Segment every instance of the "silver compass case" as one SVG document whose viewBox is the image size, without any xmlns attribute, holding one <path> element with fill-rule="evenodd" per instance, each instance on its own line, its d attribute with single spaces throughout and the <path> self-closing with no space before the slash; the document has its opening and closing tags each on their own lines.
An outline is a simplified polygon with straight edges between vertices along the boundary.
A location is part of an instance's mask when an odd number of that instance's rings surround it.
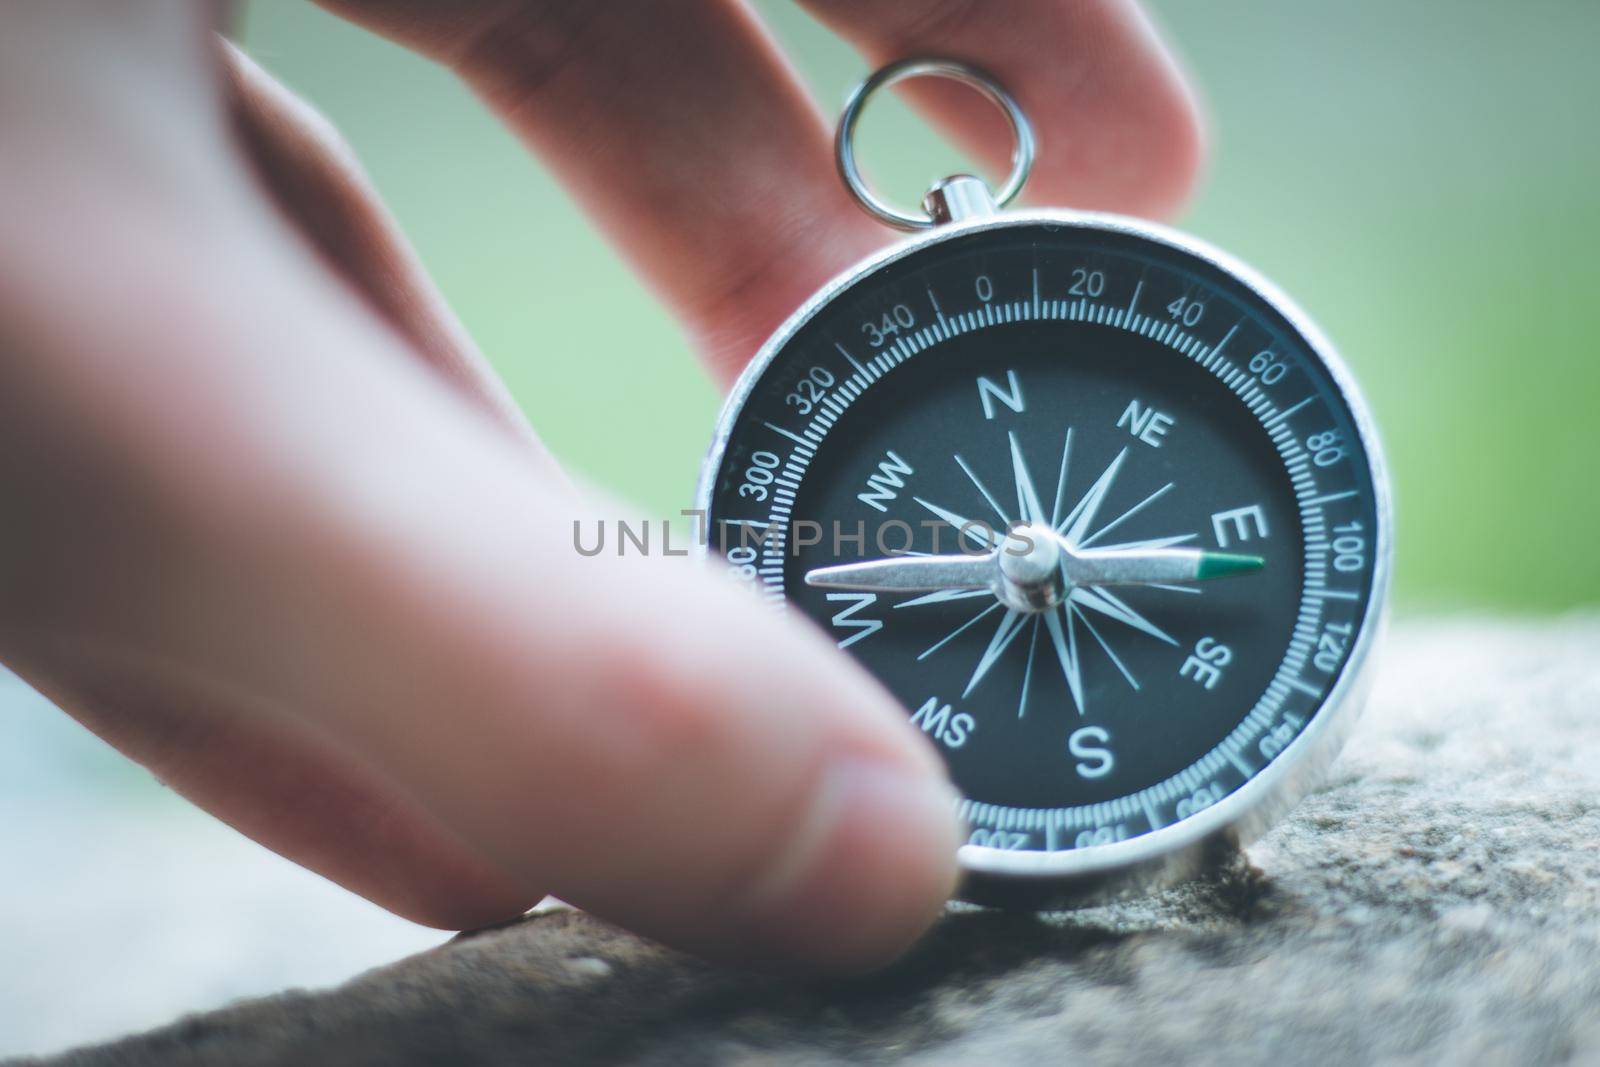
<svg viewBox="0 0 1600 1067">
<path fill-rule="evenodd" d="M 763 514 L 758 505 L 777 506 L 780 475 L 790 475 L 789 503 L 809 500 L 820 513 L 855 510 L 863 498 L 875 510 L 884 499 L 860 488 L 859 470 L 853 480 L 848 475 L 864 462 L 866 471 L 885 449 L 873 438 L 839 439 L 796 417 L 795 404 L 781 405 L 772 389 L 774 379 L 794 377 L 785 363 L 823 366 L 825 357 L 834 360 L 816 380 L 829 382 L 818 404 L 831 392 L 843 407 L 858 403 L 875 385 L 887 397 L 889 392 L 882 383 L 896 376 L 893 399 L 879 402 L 878 416 L 857 418 L 859 434 L 893 421 L 882 413 L 914 418 L 919 405 L 945 412 L 939 425 L 955 436 L 988 433 L 998 443 L 1004 419 L 1017 420 L 1008 432 L 1017 475 L 1014 515 L 1008 494 L 990 492 L 1007 471 L 1003 445 L 996 444 L 986 469 L 975 450 L 971 462 L 957 461 L 992 506 L 993 519 L 1028 520 L 1032 500 L 1032 529 L 1053 544 L 1058 540 L 1067 560 L 1095 557 L 1095 548 L 1073 542 L 1058 519 L 1073 475 L 1068 473 L 1073 434 L 1063 450 L 1055 510 L 1046 517 L 1028 468 L 1050 454 L 1043 450 L 1040 424 L 1023 422 L 1022 404 L 1014 412 L 993 399 L 1007 400 L 994 383 L 1006 384 L 1002 374 L 1013 352 L 1036 350 L 1029 400 L 1047 414 L 1034 417 L 1054 424 L 1071 419 L 1080 398 L 1121 388 L 1114 376 L 1127 369 L 1129 395 L 1143 391 L 1143 348 L 1091 382 L 1045 379 L 1055 373 L 1050 354 L 1059 347 L 1062 365 L 1078 358 L 1086 344 L 1074 338 L 1112 337 L 1114 312 L 1105 308 L 1115 287 L 1113 264 L 1145 257 L 1151 264 L 1175 263 L 1189 277 L 1224 279 L 1230 304 L 1257 309 L 1264 329 L 1283 333 L 1305 368 L 1316 375 L 1318 402 L 1276 403 L 1264 393 L 1261 379 L 1275 374 L 1287 383 L 1295 370 L 1252 372 L 1245 362 L 1232 369 L 1260 396 L 1230 415 L 1220 412 L 1227 405 L 1182 377 L 1193 371 L 1178 366 L 1184 343 L 1194 364 L 1223 362 L 1222 351 L 1235 333 L 1216 340 L 1228 321 L 1207 322 L 1183 301 L 1209 299 L 1210 289 L 1173 282 L 1148 315 L 1135 311 L 1149 280 L 1151 290 L 1165 284 L 1145 270 L 1133 288 L 1121 325 L 1131 345 L 1141 343 L 1130 325 L 1149 321 L 1147 336 L 1166 336 L 1174 354 L 1153 357 L 1150 389 L 1167 388 L 1180 400 L 1167 404 L 1167 422 L 1154 424 L 1180 427 L 1169 436 L 1136 433 L 1136 421 L 1109 426 L 1110 414 L 1080 435 L 1093 472 L 1120 447 L 1100 481 L 1110 484 L 1132 453 L 1132 463 L 1148 462 L 1152 485 L 1174 464 L 1205 462 L 1205 448 L 1185 445 L 1179 435 L 1190 426 L 1209 420 L 1218 426 L 1216 433 L 1249 436 L 1233 424 L 1247 425 L 1246 409 L 1280 439 L 1278 451 L 1303 453 L 1303 469 L 1287 462 L 1283 475 L 1262 471 L 1280 497 L 1284 478 L 1299 500 L 1325 500 L 1313 516 L 1302 505 L 1300 526 L 1287 548 L 1304 553 L 1291 564 L 1275 565 L 1294 554 L 1265 537 L 1269 520 L 1282 539 L 1283 521 L 1270 507 L 1257 509 L 1254 528 L 1244 518 L 1211 523 L 1217 548 L 1259 548 L 1262 573 L 1281 585 L 1298 576 L 1298 614 L 1282 637 L 1289 652 L 1250 709 L 1227 703 L 1230 683 L 1253 688 L 1257 684 L 1244 676 L 1252 652 L 1271 645 L 1275 650 L 1278 631 L 1248 616 L 1247 605 L 1259 599 L 1262 614 L 1276 610 L 1278 600 L 1286 605 L 1279 614 L 1289 620 L 1288 594 L 1262 583 L 1258 598 L 1249 592 L 1248 581 L 1268 582 L 1269 578 L 1225 578 L 1204 588 L 1207 594 L 1236 582 L 1230 594 L 1238 603 L 1222 612 L 1242 636 L 1230 639 L 1224 626 L 1220 637 L 1204 636 L 1212 649 L 1229 648 L 1230 658 L 1222 667 L 1181 625 L 1168 625 L 1159 610 L 1136 609 L 1134 593 L 1156 598 L 1193 591 L 1179 582 L 1146 583 L 1159 592 L 1099 583 L 1092 561 L 1081 586 L 1058 578 L 1055 595 L 1044 598 L 1044 608 L 1000 597 L 990 606 L 986 594 L 975 588 L 940 593 L 929 585 L 912 586 L 941 610 L 972 603 L 996 626 L 983 662 L 1003 663 L 981 678 L 975 673 L 964 697 L 989 700 L 967 717 L 975 723 L 973 739 L 963 734 L 956 746 L 946 716 L 943 737 L 929 726 L 936 715 L 923 700 L 924 681 L 937 667 L 938 656 L 910 657 L 918 638 L 908 633 L 900 646 L 889 648 L 898 619 L 916 614 L 885 605 L 894 598 L 871 578 L 862 585 L 860 563 L 828 567 L 797 562 L 798 552 L 780 538 L 763 543 L 760 558 L 750 558 L 744 574 L 780 611 L 799 609 L 829 630 L 904 702 L 909 716 L 926 731 L 949 760 L 957 784 L 969 799 L 962 805 L 974 836 L 959 849 L 964 875 L 959 894 L 964 900 L 1010 906 L 1052 906 L 1090 903 L 1195 876 L 1259 835 L 1321 779 L 1358 717 L 1372 674 L 1373 646 L 1380 639 L 1392 566 L 1392 510 L 1389 483 L 1371 416 L 1342 361 L 1315 325 L 1282 292 L 1240 261 L 1175 229 L 1116 215 L 1061 210 L 998 211 L 985 186 L 967 177 L 948 180 L 936 188 L 928 203 L 938 224 L 874 255 L 836 276 L 781 325 L 754 356 L 727 397 L 702 468 L 695 505 L 710 520 L 710 548 L 719 548 L 718 523 L 755 521 L 741 516 Z M 927 307 L 917 307 L 914 326 L 858 355 L 840 341 L 841 325 L 865 319 L 862 300 L 871 303 L 871 293 L 910 293 L 929 277 L 927 300 L 938 310 L 936 319 Z M 1227 740 L 1201 754 L 1175 751 L 1183 746 L 1157 738 L 1162 722 L 1217 701 L 1213 731 L 1228 727 L 1229 716 L 1241 721 L 1227 737 L 1244 737 L 1237 750 L 1225 751 Z M 1199 535 L 1132 542 L 1122 554 L 1148 563 L 1204 569 L 1211 560 L 1238 560 L 1246 557 L 1190 547 L 1200 543 Z M 959 336 L 950 321 L 958 314 L 955 300 L 941 308 L 936 288 L 947 291 L 980 276 L 975 293 L 967 293 L 964 304 L 993 307 L 979 315 L 990 320 Z M 949 61 L 937 61 L 931 73 L 950 74 L 952 67 L 1009 109 L 1021 143 L 1026 132 L 1025 120 L 1010 99 L 986 74 Z M 809 458 L 796 473 L 787 461 L 770 480 L 741 481 L 741 467 L 750 472 L 749 454 Z M 981 379 L 965 416 L 959 414 L 961 359 L 996 360 Z M 1108 724 L 1093 728 L 1128 747 L 1117 750 L 1115 773 L 1105 769 L 1109 746 L 1068 745 L 1066 737 L 1077 739 L 1095 713 Z M 1147 798 L 1137 804 L 1111 793 L 1122 787 L 1111 785 L 1117 773 L 1138 775 L 1145 759 L 1152 782 L 1142 787 Z M 908 484 L 890 495 L 897 506 L 903 499 L 927 504 L 911 482 L 931 466 L 923 458 L 904 458 L 901 465 L 918 473 L 894 476 Z M 1005 540 L 1005 526 L 995 521 L 994 542 L 963 543 L 960 534 L 954 535 L 965 555 L 984 549 L 998 562 L 1012 543 Z M 1280 432 L 1327 406 L 1354 440 L 1346 440 L 1319 422 L 1295 428 L 1290 443 Z M 1044 803 L 992 804 L 972 796 L 966 782 L 992 783 L 985 788 Z M 927 61 L 895 65 L 863 89 L 875 88 L 930 69 Z M 943 274 L 945 254 L 965 250 L 1002 249 L 975 263 Z M 1033 250 L 1031 295 L 1019 266 L 1007 273 L 1003 250 Z M 1155 783 L 1158 761 L 1196 759 L 1182 774 Z M 1100 281 L 1102 302 L 1081 292 L 1091 267 L 1107 280 Z M 948 357 L 940 364 L 924 353 L 968 344 L 973 355 Z M 1190 478 L 1185 483 L 1206 486 L 1228 485 L 1229 472 Z M 984 635 L 974 619 L 962 640 L 976 649 Z M 752 453 L 743 440 L 754 434 L 765 434 L 772 444 Z M 1050 812 L 1102 812 L 1105 821 L 1092 822 L 1089 815 L 1062 816 L 1052 824 Z M 807 486 L 808 478 L 845 480 L 844 488 Z M 1020 671 L 1022 700 L 1014 724 L 1009 721 Z M 1127 521 L 1123 528 L 1152 519 L 1154 504 Z M 853 123 L 850 110 L 841 128 L 841 144 L 847 146 Z M 1272 693 L 1282 691 L 1273 717 L 1262 717 Z M 1315 479 L 1347 474 L 1351 489 Z M 1012 398 L 1022 398 L 1025 379 L 1011 377 Z M 1079 797 L 1084 803 L 1051 806 L 1056 795 Z M 1071 657 L 1061 631 L 1076 624 Z M 842 453 L 831 465 L 811 460 L 832 450 Z M 1319 624 L 1309 621 L 1307 603 L 1319 601 Z M 955 690 L 965 677 L 966 661 L 946 687 Z M 1140 663 L 1160 664 L 1159 684 L 1153 673 L 1141 673 Z M 849 182 L 854 158 L 845 166 L 847 148 L 841 151 L 841 169 Z M 1344 565 L 1356 555 L 1350 546 L 1359 539 L 1359 570 Z M 1059 659 L 1061 670 L 1046 679 L 1043 665 Z M 1203 515 L 1216 504 L 1198 499 L 1194 514 Z M 935 487 L 960 484 L 973 501 L 980 500 L 963 482 L 935 482 Z M 838 357 L 818 355 L 826 351 L 822 339 L 833 340 Z M 739 494 L 746 485 L 758 485 L 764 499 L 753 500 L 755 493 Z M 1095 536 L 1086 523 L 1076 539 L 1087 543 Z M 1343 535 L 1342 557 L 1333 546 L 1340 538 L 1333 529 L 1354 530 Z M 1089 708 L 1089 697 L 1094 691 L 1112 694 Z M 1113 415 L 1124 400 L 1119 392 L 1105 411 Z M 1186 605 L 1206 600 L 1206 597 L 1170 596 Z M 1306 450 L 1306 442 L 1335 441 L 1320 450 Z M 819 592 L 819 590 L 879 589 L 875 593 Z M 852 336 L 850 346 L 865 345 L 872 337 Z M 846 426 L 848 418 L 842 411 L 829 423 Z M 1023 668 L 1023 633 L 1031 631 Z M 807 597 L 832 597 L 807 608 Z M 1127 411 L 1142 414 L 1137 395 Z M 953 699 L 939 713 L 965 706 Z M 905 357 L 893 362 L 888 355 L 898 347 Z M 1299 674 L 1284 667 L 1298 656 Z M 1020 188 L 1021 180 L 1008 183 L 1007 196 Z M 1106 247 L 1108 258 L 1098 260 L 1093 250 Z M 1346 513 L 1324 513 L 1340 507 L 1363 509 Z M 1163 504 L 1182 493 L 1164 490 Z M 974 274 L 984 264 L 994 264 L 989 274 Z M 1035 334 L 1048 328 L 1078 333 Z M 1085 672 L 1098 679 L 1094 684 L 1082 684 Z M 1259 531 L 1260 536 L 1241 545 L 1237 541 Z M 1222 511 L 1223 516 L 1248 514 L 1246 510 Z M 885 319 L 890 328 L 899 325 L 892 313 Z M 1059 319 L 1046 324 L 1048 313 L 1060 312 Z M 859 93 L 852 106 L 858 109 L 866 93 Z M 1075 665 L 1081 685 L 1071 686 Z M 1104 560 L 1114 560 L 1116 550 L 1105 552 Z M 875 608 L 885 621 L 868 617 Z M 985 366 L 974 367 L 971 376 L 985 372 Z M 794 514 L 787 504 L 779 518 Z M 858 603 L 874 602 L 856 614 Z M 1058 771 L 1046 758 L 1061 760 Z M 984 381 L 989 382 L 990 396 L 984 397 Z M 830 585 L 834 571 L 842 584 Z"/>
</svg>

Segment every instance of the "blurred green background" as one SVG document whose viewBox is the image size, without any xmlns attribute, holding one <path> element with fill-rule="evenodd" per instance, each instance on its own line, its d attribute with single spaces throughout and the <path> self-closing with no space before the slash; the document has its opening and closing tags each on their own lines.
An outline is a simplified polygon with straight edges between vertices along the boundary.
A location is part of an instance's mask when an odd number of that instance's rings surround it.
<svg viewBox="0 0 1600 1067">
<path fill-rule="evenodd" d="M 1252 262 L 1294 294 L 1338 342 L 1376 406 L 1399 487 L 1399 601 L 1407 612 L 1463 607 L 1537 612 L 1600 604 L 1600 551 L 1595 551 L 1600 354 L 1587 320 L 1600 295 L 1599 137 L 1600 1 L 1158 0 L 1154 6 L 1210 102 L 1213 168 L 1184 225 Z M 570 467 L 666 516 L 686 504 L 719 400 L 674 325 L 532 159 L 449 75 L 298 0 L 260 0 L 245 7 L 245 42 L 254 55 L 342 126 L 434 275 L 552 447 Z M 0 671 L 0 871 L 0 938 L 0 1054 L 41 1052 L 164 1022 L 180 1013 L 283 987 L 324 985 L 441 940 L 268 853 L 196 810 Z M 890 105 L 867 116 L 862 143 L 880 181 L 904 202 L 959 164 L 907 111 Z M 866 70 L 863 63 L 784 0 L 758 3 L 831 112 Z"/>
<path fill-rule="evenodd" d="M 1374 404 L 1396 477 L 1400 520 L 1398 602 L 1407 611 L 1480 605 L 1519 610 L 1557 609 L 1600 601 L 1600 554 L 1591 545 L 1600 514 L 1594 479 L 1600 368 L 1588 316 L 1600 285 L 1594 250 L 1600 243 L 1600 140 L 1593 131 L 1600 100 L 1600 5 L 1591 0 L 1310 3 L 1279 0 L 1162 1 L 1152 5 L 1201 86 L 1212 117 L 1214 163 L 1183 226 L 1249 260 L 1297 297 L 1342 348 Z M 244 39 L 254 55 L 341 126 L 444 290 L 551 446 L 574 469 L 666 516 L 686 504 L 719 400 L 672 322 L 536 163 L 447 73 L 297 1 L 249 4 Z M 886 106 L 862 131 L 879 179 L 908 203 L 954 159 L 906 110 Z M 864 63 L 785 0 L 758 3 L 831 113 L 866 69 Z"/>
</svg>

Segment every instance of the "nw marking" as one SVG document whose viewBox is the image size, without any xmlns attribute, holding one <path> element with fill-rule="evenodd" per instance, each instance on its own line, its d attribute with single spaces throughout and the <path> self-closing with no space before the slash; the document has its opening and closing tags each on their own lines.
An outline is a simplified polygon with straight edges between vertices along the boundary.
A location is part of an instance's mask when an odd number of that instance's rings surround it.
<svg viewBox="0 0 1600 1067">
<path fill-rule="evenodd" d="M 858 495 L 858 500 L 883 513 L 888 511 L 887 504 L 897 499 L 897 491 L 905 486 L 902 476 L 914 473 L 914 469 L 893 451 L 887 450 L 887 460 L 879 462 L 877 471 L 867 477 L 868 489 Z"/>
</svg>

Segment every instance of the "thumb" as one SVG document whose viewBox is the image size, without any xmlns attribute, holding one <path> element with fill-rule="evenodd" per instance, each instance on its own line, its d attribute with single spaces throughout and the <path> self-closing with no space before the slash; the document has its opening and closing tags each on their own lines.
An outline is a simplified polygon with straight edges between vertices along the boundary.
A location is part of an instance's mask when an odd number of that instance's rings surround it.
<svg viewBox="0 0 1600 1067">
<path fill-rule="evenodd" d="M 96 425 L 94 464 L 122 494 L 147 494 L 103 524 L 63 511 L 57 548 L 29 568 L 65 671 L 91 640 L 100 660 L 150 666 L 139 706 L 169 705 L 197 718 L 220 714 L 314 740 L 397 803 L 389 821 L 418 820 L 492 890 L 493 901 L 465 901 L 462 914 L 552 893 L 647 935 L 717 958 L 855 969 L 883 962 L 902 950 L 938 913 L 955 880 L 956 816 L 940 760 L 890 696 L 807 624 L 775 613 L 713 570 L 679 559 L 580 555 L 571 523 L 618 513 L 528 462 L 525 446 L 414 358 L 368 308 L 340 299 L 279 229 L 233 219 L 226 254 L 170 256 L 161 272 L 96 267 L 119 286 L 95 316 L 51 319 L 49 347 L 72 357 L 34 363 L 40 380 L 14 383 L 73 412 L 50 426 Z M 205 778 L 209 807 L 227 809 L 230 775 L 243 793 L 258 752 L 220 742 L 174 773 Z M 272 841 L 289 851 L 340 814 L 310 802 L 283 812 L 294 823 Z M 390 884 L 373 889 L 330 862 L 325 872 L 381 899 L 394 899 L 392 879 L 442 880 L 414 863 L 381 865 Z M 127 734 L 166 727 L 104 708 Z M 142 386 L 149 380 L 184 383 L 178 396 Z M 142 376 L 117 375 L 133 352 Z M 420 837 L 389 825 L 387 838 Z M 383 848 L 352 838 L 350 851 Z"/>
<path fill-rule="evenodd" d="M 328 708 L 324 721 L 380 763 L 461 837 L 530 890 L 548 892 L 649 935 L 718 959 L 853 969 L 885 962 L 903 950 L 936 916 L 953 888 L 957 844 L 956 796 L 935 753 L 893 700 L 808 624 L 775 614 L 716 569 L 661 557 L 581 557 L 569 539 L 574 514 L 588 527 L 618 512 L 558 490 L 542 500 L 512 464 L 493 480 L 491 458 L 479 454 L 438 468 L 480 472 L 468 481 L 442 478 L 382 531 L 344 527 L 351 546 L 295 569 L 316 576 L 328 630 L 361 634 L 361 648 L 346 647 L 300 674 L 317 682 L 292 704 Z M 378 569 L 341 589 L 340 564 L 354 552 Z M 471 515 L 469 525 L 429 517 Z"/>
</svg>

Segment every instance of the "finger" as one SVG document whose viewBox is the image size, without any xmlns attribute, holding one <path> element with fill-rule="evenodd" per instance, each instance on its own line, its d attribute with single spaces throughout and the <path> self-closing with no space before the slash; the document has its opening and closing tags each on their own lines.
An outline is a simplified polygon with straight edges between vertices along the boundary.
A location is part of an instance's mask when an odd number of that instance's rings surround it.
<svg viewBox="0 0 1600 1067">
<path fill-rule="evenodd" d="M 354 289 L 451 383 L 525 438 L 544 461 L 554 464 L 505 387 L 432 282 L 377 195 L 346 142 L 324 117 L 284 87 L 230 42 L 218 41 L 232 124 L 263 183 L 290 220 Z"/>
<path fill-rule="evenodd" d="M 142 298 L 164 278 L 196 274 L 231 254 L 225 222 L 247 207 L 272 226 L 223 136 L 215 75 L 196 10 L 181 4 L 105 10 L 85 3 L 9 7 L 0 21 L 0 97 L 8 102 L 0 142 L 0 480 L 11 506 L 0 534 L 0 656 L 84 721 L 231 824 L 407 916 L 453 928 L 508 916 L 534 900 L 380 775 L 309 731 L 270 718 L 184 649 L 141 655 L 141 644 L 96 636 L 160 630 L 167 615 L 180 612 L 184 582 L 200 581 L 201 553 L 153 502 L 165 496 L 152 485 L 179 482 L 196 465 L 221 471 L 230 458 L 211 438 L 205 377 L 225 369 L 227 353 L 190 350 L 193 374 L 138 355 L 154 331 L 185 339 L 189 323 L 206 319 L 205 292 L 191 291 L 192 302 Z M 158 479 L 135 458 L 180 424 L 188 442 L 172 449 Z M 249 617 L 250 604 L 242 602 L 207 623 L 222 631 Z M 138 426 L 117 421 L 116 411 L 146 412 Z M 238 472 L 232 495 L 249 494 L 248 473 Z M 340 297 L 345 288 L 328 276 L 324 298 Z M 418 369 L 389 333 L 397 359 Z"/>
<path fill-rule="evenodd" d="M 0 219 L 0 255 L 27 264 L 0 292 L 0 325 L 17 359 L 0 362 L 7 432 L 27 437 L 25 452 L 0 449 L 0 490 L 28 504 L 3 532 L 0 648 L 30 676 L 59 680 L 85 663 L 126 665 L 78 694 L 112 717 L 119 694 L 137 693 L 127 707 L 220 713 L 320 739 L 411 799 L 491 872 L 506 872 L 518 900 L 549 891 L 662 940 L 723 957 L 853 968 L 880 962 L 904 947 L 935 916 L 953 881 L 956 828 L 940 762 L 893 701 L 811 629 L 771 613 L 743 591 L 672 560 L 575 557 L 570 522 L 615 513 L 528 469 L 521 448 L 417 362 L 399 357 L 397 336 L 361 305 L 335 300 L 321 264 L 271 218 L 228 196 L 172 196 L 207 213 L 154 218 L 108 198 L 104 188 L 71 195 L 50 218 Z M 243 799 L 205 790 L 257 753 L 207 745 L 198 765 L 174 759 L 170 773 L 233 810 L 250 802 L 251 776 L 239 774 Z M 86 263 L 73 253 L 79 228 L 95 235 L 102 253 Z M 46 456 L 66 478 L 41 477 L 22 455 Z M 293 814 L 314 824 L 326 813 L 316 804 Z M 62 314 L 62 293 L 93 314 Z M 128 730 L 168 728 L 130 715 Z"/>
<path fill-rule="evenodd" d="M 174 663 L 161 664 L 153 657 L 93 646 L 80 639 L 41 641 L 38 635 L 7 641 L 10 664 L 49 699 L 185 797 L 258 842 L 412 920 L 444 929 L 474 929 L 518 915 L 541 897 L 499 869 L 359 756 L 340 749 L 307 725 L 276 715 Z"/>
<path fill-rule="evenodd" d="M 544 159 L 687 325 L 716 374 L 725 381 L 737 373 L 767 335 L 823 281 L 883 242 L 886 235 L 849 202 L 834 172 L 830 128 L 759 22 L 735 0 L 682 0 L 629 4 L 576 4 L 555 0 L 437 4 L 406 0 L 324 0 L 326 6 L 424 52 L 459 72 Z"/>
<path fill-rule="evenodd" d="M 1033 121 L 1039 140 L 1037 162 L 1026 192 L 1031 201 L 1157 217 L 1173 214 L 1190 195 L 1205 153 L 1199 110 L 1177 64 L 1136 0 L 1018 0 L 1003 7 L 969 0 L 804 0 L 804 5 L 855 44 L 874 65 L 921 54 L 965 59 L 992 72 L 1006 85 Z M 907 96 L 1001 175 L 1006 171 L 1011 149 L 1006 128 L 989 103 L 965 88 L 921 78 L 906 85 Z"/>
</svg>

